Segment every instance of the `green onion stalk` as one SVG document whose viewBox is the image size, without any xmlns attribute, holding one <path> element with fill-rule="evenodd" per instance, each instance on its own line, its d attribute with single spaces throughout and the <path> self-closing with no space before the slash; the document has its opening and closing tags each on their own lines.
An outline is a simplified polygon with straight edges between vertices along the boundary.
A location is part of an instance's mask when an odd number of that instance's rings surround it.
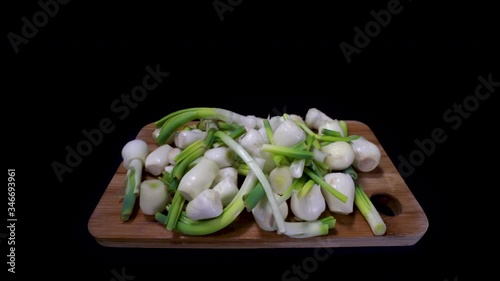
<svg viewBox="0 0 500 281">
<path fill-rule="evenodd" d="M 241 213 L 246 207 L 253 208 L 257 202 L 258 198 L 262 198 L 265 194 L 263 187 L 254 173 L 250 170 L 238 192 L 229 205 L 225 207 L 221 215 L 212 219 L 202 220 L 193 220 L 188 217 L 185 212 L 181 212 L 180 217 L 176 225 L 175 230 L 187 235 L 201 236 L 211 234 L 221 230 L 231 224 Z M 294 238 L 306 238 L 327 235 L 330 229 L 334 228 L 336 220 L 333 216 L 328 216 L 324 218 L 309 222 L 284 222 L 287 230 L 285 235 Z M 165 216 L 161 213 L 157 213 L 155 217 L 158 222 L 165 224 Z M 259 167 L 263 167 L 263 162 L 261 162 Z M 296 182 L 303 182 L 303 180 L 299 180 Z"/>
<path fill-rule="evenodd" d="M 293 182 L 285 192 L 277 199 L 278 205 L 280 205 L 288 200 L 292 195 L 294 191 L 298 191 L 301 190 L 308 180 L 308 179 L 304 174 L 303 176 L 294 180 Z"/>
<path fill-rule="evenodd" d="M 379 213 L 373 204 L 359 184 L 355 184 L 355 191 L 354 202 L 356 206 L 359 210 L 369 225 L 374 235 L 380 236 L 385 234 L 386 230 L 386 225 Z"/>
<path fill-rule="evenodd" d="M 308 135 L 314 136 L 314 138 L 318 141 L 323 141 L 321 142 L 329 143 L 337 141 L 345 141 L 347 142 L 358 139 L 361 136 L 357 135 L 350 135 L 352 136 L 347 135 L 348 131 L 346 122 L 339 122 L 345 137 L 338 136 L 338 134 L 334 133 L 334 131 L 326 129 L 325 131 L 323 128 L 322 132 L 326 132 L 326 135 L 313 132 L 306 123 L 302 120 L 298 118 L 293 118 L 292 120 L 296 122 L 296 124 L 300 126 Z"/>
<path fill-rule="evenodd" d="M 307 222 L 285 222 L 280 211 L 278 201 L 274 196 L 270 183 L 267 177 L 263 172 L 261 167 L 255 161 L 238 143 L 221 132 L 217 132 L 216 136 L 220 138 L 223 142 L 236 152 L 241 158 L 251 169 L 251 173 L 255 175 L 263 189 L 271 208 L 278 230 L 278 234 L 284 234 L 290 237 L 299 238 L 313 237 L 328 234 L 328 231 L 335 226 L 335 219 L 331 216 L 318 220 Z M 243 210 L 246 206 L 252 207 L 253 203 L 249 203 L 247 196 L 247 205 L 245 205 L 245 201 L 241 200 L 238 200 L 238 210 Z M 342 198 L 342 194 L 340 192 L 338 196 Z M 250 193 L 250 191 L 243 193 L 245 194 Z M 297 182 L 302 183 L 303 180 Z M 330 189 L 334 190 L 331 186 Z M 258 185 L 257 188 L 261 188 Z"/>
<path fill-rule="evenodd" d="M 286 233 L 286 227 L 285 222 L 275 198 L 271 185 L 267 177 L 262 170 L 257 164 L 252 156 L 240 145 L 233 139 L 224 133 L 219 131 L 214 134 L 219 138 L 229 147 L 249 166 L 251 170 L 256 176 L 263 187 L 269 202 L 271 208 L 273 213 L 274 218 L 276 222 L 278 230 L 278 234 Z"/>
<path fill-rule="evenodd" d="M 140 192 L 140 186 L 142 179 L 142 174 L 147 156 L 149 152 L 148 146 L 144 140 L 136 139 L 126 143 L 121 152 L 123 160 L 123 165 L 127 172 L 125 182 L 125 194 L 121 212 L 121 220 L 125 222 L 129 220 Z"/>
<path fill-rule="evenodd" d="M 251 211 L 254 207 L 256 207 L 260 200 L 266 196 L 264 189 L 261 183 L 259 182 L 249 193 L 245 194 L 242 198 L 247 209 L 247 211 Z"/>
<path fill-rule="evenodd" d="M 315 181 L 311 179 L 306 182 L 300 190 L 298 194 L 298 198 L 301 199 L 306 195 L 316 182 Z"/>
<path fill-rule="evenodd" d="M 243 125 L 248 129 L 257 127 L 257 118 L 250 116 L 245 116 L 225 109 L 217 108 L 195 107 L 197 108 L 192 108 L 180 110 L 167 115 L 154 123 L 156 127 L 160 129 L 157 137 L 156 138 L 156 142 L 161 145 L 165 143 L 179 128 L 192 121 L 203 119 L 207 119 L 221 121 L 232 124 Z"/>
<path fill-rule="evenodd" d="M 211 127 L 204 140 L 200 143 L 193 143 L 188 148 L 176 156 L 177 160 L 179 160 L 175 166 L 172 172 L 169 176 L 170 181 L 169 191 L 174 193 L 172 202 L 169 207 L 166 219 L 166 226 L 167 230 L 173 230 L 177 223 L 183 207 L 186 200 L 178 190 L 177 188 L 180 180 L 191 163 L 203 156 L 203 155 L 211 146 L 214 140 L 215 129 Z M 187 150 L 189 150 L 188 154 L 180 155 Z"/>
<path fill-rule="evenodd" d="M 241 213 L 245 208 L 245 204 L 243 200 L 243 196 L 251 191 L 260 182 L 254 172 L 251 170 L 245 178 L 239 190 L 233 199 L 223 210 L 222 214 L 217 217 L 205 220 L 191 220 L 185 213 L 181 213 L 178 221 L 174 229 L 186 235 L 206 235 L 217 232 L 232 223 Z M 163 214 L 157 212 L 156 218 L 160 223 L 164 222 Z M 262 167 L 264 163 L 263 161 L 257 161 L 256 165 Z"/>
<path fill-rule="evenodd" d="M 125 183 L 125 195 L 122 207 L 121 216 L 121 221 L 128 221 L 133 211 L 136 201 L 136 200 L 139 195 L 139 191 L 137 191 L 137 187 L 140 186 L 142 170 L 142 164 L 138 161 L 132 161 L 130 167 L 127 172 Z"/>
<path fill-rule="evenodd" d="M 275 144 L 273 135 L 273 131 L 271 127 L 270 123 L 268 119 L 264 119 L 263 122 L 265 130 L 266 133 L 270 144 L 273 145 Z M 288 161 L 286 159 L 283 155 L 275 154 L 273 154 L 273 162 L 274 160 L 276 166 L 279 167 L 280 167 L 284 165 L 289 165 Z"/>
<path fill-rule="evenodd" d="M 285 222 L 287 229 L 286 235 L 293 238 L 307 238 L 320 236 L 328 234 L 330 229 L 334 228 L 336 223 L 336 219 L 332 216 L 328 216 L 314 221 L 294 222 Z"/>
<path fill-rule="evenodd" d="M 308 176 L 323 188 L 342 202 L 345 203 L 347 202 L 347 196 L 335 189 L 330 185 L 321 177 L 307 168 L 305 168 L 304 171 Z"/>
<path fill-rule="evenodd" d="M 263 144 L 261 148 L 262 150 L 263 151 L 271 153 L 274 155 L 279 155 L 292 158 L 293 159 L 299 159 L 312 160 L 313 158 L 313 152 L 305 150 L 305 147 L 300 147 L 296 148 L 277 145 L 267 144 Z"/>
<path fill-rule="evenodd" d="M 343 120 L 340 120 L 339 123 L 343 131 L 343 135 L 346 136 L 348 136 L 349 130 L 348 132 L 348 127 L 347 123 Z"/>
</svg>

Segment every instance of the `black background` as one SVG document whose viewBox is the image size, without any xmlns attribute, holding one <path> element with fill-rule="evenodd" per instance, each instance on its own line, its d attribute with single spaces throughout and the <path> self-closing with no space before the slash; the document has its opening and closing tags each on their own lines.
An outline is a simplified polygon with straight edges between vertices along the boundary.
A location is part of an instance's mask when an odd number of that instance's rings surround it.
<svg viewBox="0 0 500 281">
<path fill-rule="evenodd" d="M 16 212 L 18 219 L 16 230 L 16 277 L 30 273 L 40 265 L 39 278 L 63 279 L 112 280 L 112 271 L 125 272 L 136 280 L 168 279 L 177 273 L 180 278 L 214 278 L 218 279 L 255 278 L 282 280 L 282 274 L 314 254 L 314 249 L 213 250 L 177 249 L 133 249 L 105 248 L 95 242 L 87 229 L 88 219 L 121 161 L 120 148 L 145 125 L 175 110 L 195 106 L 214 106 L 259 116 L 282 112 L 304 115 L 308 108 L 315 107 L 338 119 L 362 121 L 371 127 L 395 165 L 417 148 L 415 141 L 429 138 L 433 129 L 442 128 L 448 137 L 405 180 L 428 216 L 430 228 L 416 245 L 407 247 L 336 248 L 327 261 L 321 262 L 307 280 L 337 279 L 418 280 L 477 280 L 483 271 L 473 270 L 470 261 L 478 258 L 479 250 L 491 232 L 481 221 L 489 212 L 488 192 L 496 185 L 489 180 L 490 171 L 484 161 L 497 155 L 491 134 L 497 127 L 494 121 L 498 90 L 485 100 L 454 130 L 443 118 L 444 112 L 474 95 L 479 76 L 499 81 L 497 31 L 494 24 L 494 9 L 488 5 L 452 2 L 440 5 L 429 1 L 401 1 L 402 11 L 348 63 L 338 45 L 342 42 L 353 44 L 355 26 L 362 28 L 373 19 L 369 12 L 387 8 L 388 1 L 346 1 L 329 5 L 319 1 L 292 3 L 281 1 L 269 3 L 244 0 L 220 20 L 211 1 L 163 3 L 155 2 L 109 3 L 73 1 L 61 6 L 59 12 L 15 53 L 7 37 L 8 32 L 21 33 L 23 15 L 30 19 L 40 8 L 35 1 L 4 9 L 2 51 L 5 57 L 2 74 L 4 123 L 8 168 L 17 168 Z M 83 139 L 82 130 L 96 129 L 103 118 L 111 118 L 116 128 L 59 183 L 51 166 L 54 160 L 63 163 L 67 145 L 74 147 Z M 146 66 L 156 67 L 171 74 L 121 121 L 110 108 L 112 102 L 142 82 Z M 5 240 L 1 244 L 3 258 L 7 250 Z"/>
</svg>

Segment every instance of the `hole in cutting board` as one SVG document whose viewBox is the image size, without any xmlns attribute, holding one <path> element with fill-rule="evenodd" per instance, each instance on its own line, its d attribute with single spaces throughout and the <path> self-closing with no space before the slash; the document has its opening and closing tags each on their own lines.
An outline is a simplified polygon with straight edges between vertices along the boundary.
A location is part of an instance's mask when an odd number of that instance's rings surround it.
<svg viewBox="0 0 500 281">
<path fill-rule="evenodd" d="M 392 195 L 387 193 L 375 193 L 371 195 L 370 199 L 371 201 L 379 212 L 380 213 L 387 216 L 396 216 L 402 213 L 402 207 L 400 201 Z"/>
</svg>

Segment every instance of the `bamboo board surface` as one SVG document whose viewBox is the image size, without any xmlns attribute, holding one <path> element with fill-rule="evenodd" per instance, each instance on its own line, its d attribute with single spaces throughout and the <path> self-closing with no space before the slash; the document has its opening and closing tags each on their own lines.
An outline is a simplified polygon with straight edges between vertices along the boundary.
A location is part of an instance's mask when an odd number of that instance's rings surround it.
<svg viewBox="0 0 500 281">
<path fill-rule="evenodd" d="M 352 214 L 346 215 L 332 214 L 327 210 L 324 215 L 333 215 L 336 220 L 335 228 L 330 230 L 328 235 L 311 238 L 292 238 L 272 232 L 267 232 L 260 229 L 254 221 L 252 215 L 245 210 L 240 215 L 233 223 L 219 232 L 204 236 L 189 236 L 173 231 L 169 231 L 157 222 L 146 217 L 137 207 L 129 222 L 121 222 L 120 215 L 124 192 L 123 188 L 126 172 L 121 163 L 97 205 L 88 222 L 88 230 L 100 245 L 111 247 L 166 248 L 309 248 L 332 247 L 406 246 L 416 244 L 428 229 L 428 221 L 426 215 L 376 137 L 369 127 L 361 122 L 351 120 L 347 122 L 350 134 L 363 136 L 378 145 L 382 153 L 380 165 L 376 170 L 368 173 L 360 173 L 357 181 L 363 188 L 368 196 L 378 196 L 383 205 L 392 210 L 394 214 L 387 212 L 381 214 L 387 226 L 386 234 L 382 236 L 374 236 L 367 223 L 357 209 Z M 136 138 L 147 142 L 151 151 L 157 147 L 151 136 L 154 129 L 154 124 L 149 124 L 141 129 Z"/>
</svg>

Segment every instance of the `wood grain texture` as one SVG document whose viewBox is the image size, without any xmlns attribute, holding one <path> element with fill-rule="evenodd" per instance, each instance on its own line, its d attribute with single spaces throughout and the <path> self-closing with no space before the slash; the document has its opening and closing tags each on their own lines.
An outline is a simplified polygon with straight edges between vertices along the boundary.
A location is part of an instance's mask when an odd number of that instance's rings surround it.
<svg viewBox="0 0 500 281">
<path fill-rule="evenodd" d="M 424 212 L 374 134 L 366 124 L 351 120 L 347 122 L 351 134 L 361 135 L 378 145 L 382 153 L 380 165 L 376 170 L 368 173 L 359 173 L 358 183 L 362 186 L 369 197 L 376 194 L 387 194 L 397 199 L 400 205 L 400 213 L 393 216 L 381 214 L 387 226 L 386 234 L 382 236 L 374 236 L 367 223 L 357 209 L 350 215 L 332 214 L 336 219 L 336 226 L 325 236 L 310 238 L 292 238 L 272 232 L 263 231 L 256 225 L 251 214 L 244 210 L 241 214 L 231 225 L 216 233 L 204 236 L 189 236 L 167 230 L 157 222 L 143 215 L 139 210 L 135 210 L 129 222 L 121 222 L 120 215 L 124 193 L 123 186 L 126 174 L 126 170 L 120 165 L 97 205 L 88 222 L 88 230 L 100 245 L 111 247 L 170 248 L 308 248 L 333 247 L 402 246 L 412 245 L 419 241 L 428 229 L 428 221 Z M 151 150 L 157 147 L 151 137 L 155 124 L 148 124 L 138 133 L 137 138 L 147 142 Z M 324 215 L 331 215 L 330 211 L 325 211 Z"/>
</svg>

